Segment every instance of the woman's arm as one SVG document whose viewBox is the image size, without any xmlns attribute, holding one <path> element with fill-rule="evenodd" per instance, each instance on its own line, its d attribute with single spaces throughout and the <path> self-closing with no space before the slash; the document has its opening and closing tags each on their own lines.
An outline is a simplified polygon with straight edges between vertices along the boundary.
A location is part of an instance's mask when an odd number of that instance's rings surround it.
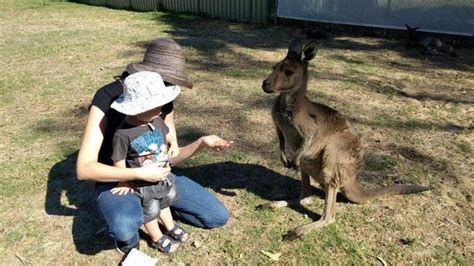
<svg viewBox="0 0 474 266">
<path fill-rule="evenodd" d="M 152 182 L 162 180 L 165 175 L 166 168 L 162 168 L 157 165 L 153 166 L 138 168 L 122 168 L 111 166 L 98 162 L 98 156 L 104 137 L 103 133 L 107 122 L 104 112 L 95 106 L 91 106 L 89 113 L 85 130 L 78 156 L 76 166 L 76 171 L 78 179 L 83 180 L 92 180 L 100 182 L 110 182 L 134 180 L 139 179 Z"/>
<path fill-rule="evenodd" d="M 228 141 L 214 135 L 205 136 L 201 137 L 197 140 L 183 147 L 181 147 L 178 156 L 170 159 L 170 163 L 173 165 L 176 165 L 180 163 L 184 160 L 192 156 L 204 148 L 209 148 L 218 151 L 224 150 L 230 147 L 233 143 L 233 141 Z"/>
<path fill-rule="evenodd" d="M 131 185 L 128 181 L 122 181 L 118 183 L 118 185 L 110 190 L 112 194 L 126 195 L 127 194 L 133 191 L 133 187 Z M 117 167 L 122 168 L 126 168 L 126 164 L 125 160 L 121 160 L 117 161 L 114 161 L 114 166 Z"/>
</svg>

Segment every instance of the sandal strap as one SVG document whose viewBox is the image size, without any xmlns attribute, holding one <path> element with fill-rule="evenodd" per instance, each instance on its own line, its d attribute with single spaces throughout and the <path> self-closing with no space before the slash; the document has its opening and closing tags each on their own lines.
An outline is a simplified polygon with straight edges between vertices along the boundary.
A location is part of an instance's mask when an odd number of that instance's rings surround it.
<svg viewBox="0 0 474 266">
<path fill-rule="evenodd" d="M 165 234 L 169 236 L 172 238 L 177 241 L 182 241 L 182 242 L 186 241 L 189 234 L 181 227 L 177 224 L 175 224 L 175 226 Z M 175 232 L 178 230 L 182 230 L 181 231 L 180 233 Z"/>
<path fill-rule="evenodd" d="M 158 241 L 153 243 L 154 247 L 158 250 L 165 253 L 171 253 L 175 251 L 176 249 L 175 250 L 171 250 L 174 246 L 179 245 L 173 238 L 167 235 L 163 235 Z M 168 240 L 168 243 L 165 247 L 164 245 L 166 240 Z"/>
</svg>

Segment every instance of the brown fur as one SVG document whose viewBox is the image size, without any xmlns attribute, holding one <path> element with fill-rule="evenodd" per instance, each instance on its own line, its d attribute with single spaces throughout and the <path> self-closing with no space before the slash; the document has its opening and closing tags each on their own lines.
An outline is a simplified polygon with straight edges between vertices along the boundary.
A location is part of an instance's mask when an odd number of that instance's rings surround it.
<svg viewBox="0 0 474 266">
<path fill-rule="evenodd" d="M 324 211 L 320 220 L 297 228 L 287 235 L 287 239 L 293 239 L 307 233 L 314 228 L 332 224 L 335 220 L 335 211 L 336 195 L 339 189 L 351 202 L 362 203 L 375 198 L 390 195 L 414 193 L 429 189 L 422 186 L 394 185 L 372 189 L 362 188 L 357 181 L 357 174 L 361 166 L 363 158 L 363 145 L 361 136 L 357 134 L 346 117 L 337 111 L 325 105 L 310 101 L 306 95 L 308 78 L 308 62 L 316 56 L 317 46 L 315 42 L 310 43 L 303 48 L 300 40 L 295 40 L 290 45 L 287 56 L 274 67 L 274 71 L 264 81 L 262 87 L 266 93 L 280 92 L 272 110 L 272 117 L 276 128 L 280 143 L 281 160 L 286 167 L 301 168 L 301 190 L 299 200 L 281 201 L 272 202 L 262 207 L 275 208 L 297 203 L 304 204 L 310 203 L 311 179 L 320 184 L 326 193 Z"/>
</svg>

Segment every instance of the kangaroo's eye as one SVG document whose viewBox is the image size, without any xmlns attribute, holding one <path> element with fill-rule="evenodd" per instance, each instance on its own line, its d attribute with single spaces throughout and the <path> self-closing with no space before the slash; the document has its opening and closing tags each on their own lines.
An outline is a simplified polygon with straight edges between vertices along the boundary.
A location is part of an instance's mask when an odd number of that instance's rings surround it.
<svg viewBox="0 0 474 266">
<path fill-rule="evenodd" d="M 294 72 L 290 70 L 287 70 L 284 72 L 287 77 L 289 77 L 293 75 L 294 73 Z"/>
</svg>

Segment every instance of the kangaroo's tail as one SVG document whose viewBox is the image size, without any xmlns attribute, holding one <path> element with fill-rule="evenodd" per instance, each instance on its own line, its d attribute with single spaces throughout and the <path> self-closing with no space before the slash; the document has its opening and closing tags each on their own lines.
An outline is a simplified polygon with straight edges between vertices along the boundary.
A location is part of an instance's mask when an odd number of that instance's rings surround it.
<svg viewBox="0 0 474 266">
<path fill-rule="evenodd" d="M 415 193 L 425 191 L 431 189 L 428 187 L 416 185 L 392 185 L 370 189 L 365 188 L 360 186 L 355 180 L 353 184 L 345 186 L 341 189 L 344 194 L 346 198 L 353 202 L 358 203 L 364 203 L 372 199 L 392 195 L 398 195 Z"/>
</svg>

